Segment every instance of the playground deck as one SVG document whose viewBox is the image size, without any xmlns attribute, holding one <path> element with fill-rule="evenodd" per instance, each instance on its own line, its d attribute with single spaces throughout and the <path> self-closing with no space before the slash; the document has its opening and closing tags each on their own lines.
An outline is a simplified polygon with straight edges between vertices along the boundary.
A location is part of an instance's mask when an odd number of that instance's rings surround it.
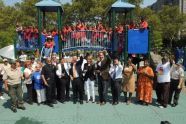
<svg viewBox="0 0 186 124">
<path fill-rule="evenodd" d="M 41 105 L 39 106 L 35 103 L 32 105 L 25 103 L 26 109 L 25 111 L 19 109 L 17 113 L 14 113 L 8 108 L 9 104 L 9 98 L 5 93 L 6 100 L 0 100 L 0 124 L 160 124 L 161 121 L 167 120 L 173 124 L 184 124 L 186 121 L 186 116 L 185 118 L 186 112 L 186 92 L 183 91 L 180 98 L 179 106 L 173 108 L 169 106 L 165 109 L 161 109 L 157 107 L 154 103 L 149 106 L 144 106 L 133 103 L 129 105 L 122 103 L 118 105 L 114 106 L 109 103 L 103 106 L 101 106 L 95 103 L 84 103 L 83 105 L 77 104 L 75 105 L 71 102 L 64 104 L 59 103 L 54 106 L 54 108 L 51 108 L 45 105 Z M 156 98 L 155 93 L 153 98 Z"/>
</svg>

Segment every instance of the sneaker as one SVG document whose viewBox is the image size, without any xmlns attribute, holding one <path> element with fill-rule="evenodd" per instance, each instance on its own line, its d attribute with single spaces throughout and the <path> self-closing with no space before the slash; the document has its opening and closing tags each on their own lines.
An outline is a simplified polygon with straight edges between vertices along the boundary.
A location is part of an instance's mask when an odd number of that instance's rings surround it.
<svg viewBox="0 0 186 124">
<path fill-rule="evenodd" d="M 83 101 L 80 101 L 81 106 L 83 103 Z"/>
<path fill-rule="evenodd" d="M 161 105 L 158 107 L 162 109 L 165 107 Z"/>
<path fill-rule="evenodd" d="M 46 105 L 50 106 L 48 107 L 54 107 L 53 104 L 50 103 Z"/>
<path fill-rule="evenodd" d="M 15 108 L 11 108 L 11 109 L 15 114 L 17 111 L 17 109 Z"/>
<path fill-rule="evenodd" d="M 2 96 L 0 96 L 0 99 L 2 100 L 6 99 Z"/>
<path fill-rule="evenodd" d="M 18 107 L 18 109 L 26 110 L 27 109 L 23 106 L 19 106 L 21 107 Z"/>
<path fill-rule="evenodd" d="M 128 100 L 126 104 L 129 105 L 130 105 L 131 101 L 132 100 Z"/>
<path fill-rule="evenodd" d="M 174 103 L 175 104 L 170 105 L 173 107 L 176 107 L 178 105 Z"/>
<path fill-rule="evenodd" d="M 100 104 L 101 106 L 106 104 L 106 102 L 103 102 Z"/>
<path fill-rule="evenodd" d="M 158 106 L 160 106 L 160 103 L 156 101 L 155 104 Z"/>
<path fill-rule="evenodd" d="M 53 104 L 57 104 L 57 101 L 55 100 L 51 103 Z"/>
</svg>

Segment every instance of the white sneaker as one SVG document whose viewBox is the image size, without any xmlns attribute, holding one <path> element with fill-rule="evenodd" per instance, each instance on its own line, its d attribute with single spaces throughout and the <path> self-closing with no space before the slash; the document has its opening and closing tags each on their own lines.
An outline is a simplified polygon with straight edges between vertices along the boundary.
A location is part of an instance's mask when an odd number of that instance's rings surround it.
<svg viewBox="0 0 186 124">
<path fill-rule="evenodd" d="M 159 108 L 163 109 L 164 107 L 160 105 Z"/>
<path fill-rule="evenodd" d="M 2 96 L 0 96 L 0 99 L 2 100 L 6 99 Z"/>
</svg>

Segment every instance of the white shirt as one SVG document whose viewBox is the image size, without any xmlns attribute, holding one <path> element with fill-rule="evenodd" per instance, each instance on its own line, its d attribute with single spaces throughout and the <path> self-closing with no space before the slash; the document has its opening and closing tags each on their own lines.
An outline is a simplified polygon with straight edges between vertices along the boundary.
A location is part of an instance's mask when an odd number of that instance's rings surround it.
<svg viewBox="0 0 186 124">
<path fill-rule="evenodd" d="M 84 70 L 84 64 L 88 62 L 87 61 L 86 59 L 83 59 L 83 62 L 81 66 L 81 69 Z"/>
<path fill-rule="evenodd" d="M 170 82 L 170 71 L 171 67 L 170 66 L 170 62 L 168 62 L 164 64 L 158 64 L 156 70 L 158 73 L 157 79 L 158 83 L 161 83 Z"/>
<path fill-rule="evenodd" d="M 35 62 L 32 64 L 31 63 L 32 69 L 34 72 L 36 69 L 37 62 L 33 61 Z"/>
<path fill-rule="evenodd" d="M 27 55 L 25 54 L 19 56 L 20 61 L 25 62 L 27 59 Z"/>
<path fill-rule="evenodd" d="M 32 71 L 30 69 L 26 68 L 25 67 L 24 73 L 28 73 L 26 74 L 31 75 L 32 74 Z M 27 84 L 32 84 L 31 76 L 29 77 L 31 78 L 25 79 L 24 83 Z"/>
<path fill-rule="evenodd" d="M 116 65 L 112 65 L 109 71 L 109 73 L 113 80 L 114 76 L 113 78 L 115 72 L 116 74 L 115 80 L 116 79 L 121 79 L 122 77 L 123 66 L 119 64 L 119 65 L 114 66 Z"/>
<path fill-rule="evenodd" d="M 176 65 L 173 65 L 171 69 L 171 79 L 178 80 L 179 80 L 179 79 L 184 77 L 184 72 L 183 68 L 180 67 L 178 70 L 176 67 Z"/>
<path fill-rule="evenodd" d="M 56 72 L 56 74 L 60 79 L 62 75 L 61 71 L 62 72 L 61 68 L 61 64 L 58 64 L 57 67 L 58 68 Z M 70 65 L 68 63 L 64 63 L 64 67 L 68 75 L 69 75 Z"/>
</svg>

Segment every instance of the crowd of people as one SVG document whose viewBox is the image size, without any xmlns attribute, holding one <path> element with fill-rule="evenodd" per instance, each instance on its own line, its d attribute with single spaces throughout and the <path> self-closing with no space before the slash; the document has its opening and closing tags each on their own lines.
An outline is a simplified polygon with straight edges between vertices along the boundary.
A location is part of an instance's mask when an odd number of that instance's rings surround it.
<svg viewBox="0 0 186 124">
<path fill-rule="evenodd" d="M 100 22 L 96 25 L 92 26 L 80 21 L 79 20 L 76 24 L 71 26 L 69 25 L 64 26 L 61 31 L 57 32 L 59 31 L 55 28 L 49 31 L 43 28 L 42 35 L 46 37 L 50 36 L 54 38 L 56 36 L 60 33 L 60 37 L 62 41 L 64 46 L 69 47 L 67 46 L 70 46 L 64 43 L 71 42 L 70 45 L 73 46 L 86 44 L 90 44 L 91 43 L 95 45 L 100 45 L 104 46 L 107 45 L 107 47 L 112 39 L 112 35 L 113 29 L 105 26 Z M 23 27 L 19 24 L 17 24 L 16 27 L 16 31 L 18 35 L 18 47 L 29 48 L 37 48 L 38 46 L 37 41 L 39 36 L 39 32 L 37 28 L 33 26 Z M 116 32 L 118 35 L 119 38 L 119 34 L 123 34 L 127 25 L 128 29 L 146 29 L 148 28 L 148 24 L 146 20 L 145 22 L 145 18 L 141 18 L 139 24 L 131 20 L 132 21 L 125 23 L 127 24 L 120 24 L 115 27 L 114 32 Z"/>
<path fill-rule="evenodd" d="M 38 105 L 43 104 L 53 107 L 57 102 L 64 103 L 71 101 L 75 104 L 79 103 L 84 105 L 84 101 L 104 105 L 109 102 L 108 97 L 108 90 L 110 86 L 112 97 L 112 104 L 116 105 L 120 102 L 124 102 L 128 105 L 132 102 L 134 102 L 132 98 L 135 92 L 138 103 L 147 106 L 153 102 L 152 98 L 153 96 L 153 84 L 156 82 L 157 105 L 161 108 L 166 108 L 169 104 L 173 107 L 178 106 L 179 95 L 184 84 L 184 73 L 181 60 L 175 63 L 173 60 L 169 60 L 166 56 L 162 58 L 162 63 L 157 64 L 156 70 L 154 70 L 150 67 L 148 59 L 143 58 L 143 66 L 137 68 L 133 58 L 128 58 L 128 61 L 123 66 L 117 57 L 111 58 L 107 52 L 108 51 L 100 51 L 96 59 L 90 54 L 83 56 L 63 56 L 60 61 L 55 53 L 50 57 L 46 58 L 45 64 L 39 61 L 36 61 L 34 56 L 31 56 L 29 61 L 27 56 L 22 56 L 22 61 L 9 61 L 6 59 L 3 60 L 4 64 L 1 68 L 0 91 L 1 99 L 3 98 L 2 93 L 2 84 L 4 84 L 4 89 L 8 92 L 11 99 L 11 108 L 13 112 L 17 112 L 17 108 L 25 110 L 24 101 L 25 101 L 32 105 L 35 101 Z M 26 85 L 27 91 L 27 99 L 23 99 L 23 85 Z M 96 99 L 96 92 L 98 92 L 98 99 Z M 72 97 L 70 94 L 70 89 L 72 89 Z M 124 100 L 121 96 L 122 92 L 124 96 Z M 98 90 L 96 90 L 96 83 L 98 86 Z M 137 79 L 135 74 L 137 74 Z"/>
</svg>

